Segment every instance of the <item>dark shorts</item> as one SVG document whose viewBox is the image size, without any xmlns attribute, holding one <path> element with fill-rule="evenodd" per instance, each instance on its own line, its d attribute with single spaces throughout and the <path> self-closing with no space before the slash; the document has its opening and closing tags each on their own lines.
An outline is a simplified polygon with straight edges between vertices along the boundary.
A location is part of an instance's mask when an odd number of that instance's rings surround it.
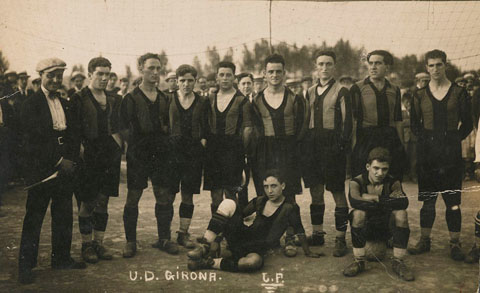
<svg viewBox="0 0 480 293">
<path fill-rule="evenodd" d="M 345 188 L 346 168 L 346 156 L 342 146 L 339 144 L 338 135 L 332 130 L 323 130 L 319 131 L 311 130 L 307 134 L 305 141 L 302 144 L 302 153 L 301 151 L 303 171 L 303 176 L 305 187 L 310 188 L 320 184 L 325 185 L 327 190 L 333 192 L 344 192 Z"/>
<path fill-rule="evenodd" d="M 84 164 L 82 169 L 80 172 L 80 182 L 78 192 L 78 198 L 82 201 L 90 201 L 95 199 L 100 194 L 113 197 L 118 197 L 121 159 L 122 151 L 112 136 L 103 136 L 93 141 L 89 141 L 84 144 Z"/>
<path fill-rule="evenodd" d="M 168 176 L 169 171 L 168 168 L 170 156 L 168 138 L 164 136 L 158 136 L 154 137 L 146 137 L 138 141 L 129 143 L 126 157 L 127 161 L 127 183 L 128 189 L 142 190 L 148 187 L 148 178 L 150 178 L 152 185 L 165 187 L 169 185 Z"/>
<path fill-rule="evenodd" d="M 365 235 L 365 239 L 368 241 L 384 241 L 388 240 L 392 236 L 392 232 L 390 228 L 390 222 L 392 218 L 392 210 L 379 208 L 378 210 L 370 211 L 366 211 L 365 226 L 364 225 Z M 353 217 L 353 213 L 354 209 L 352 209 L 350 213 L 350 220 L 352 221 Z"/>
<path fill-rule="evenodd" d="M 204 184 L 203 188 L 206 190 L 221 189 L 233 190 L 240 187 L 245 163 L 243 147 L 241 138 L 237 136 L 212 136 L 207 143 L 205 165 L 204 180 Z"/>
<path fill-rule="evenodd" d="M 178 193 L 180 190 L 179 186 L 181 185 L 181 191 L 188 194 L 200 194 L 200 189 L 202 176 L 203 164 L 205 153 L 205 149 L 200 142 L 200 139 L 192 139 L 178 136 L 178 137 L 170 137 L 170 147 L 171 149 L 168 167 L 169 186 L 172 193 Z"/>
<path fill-rule="evenodd" d="M 357 138 L 355 146 L 352 153 L 352 176 L 355 177 L 361 174 L 365 171 L 367 161 L 369 153 L 374 147 L 383 147 L 389 150 L 392 160 L 389 173 L 394 177 L 401 180 L 406 169 L 408 169 L 408 163 L 405 151 L 397 133 L 396 128 L 392 127 L 369 127 L 365 128 L 361 128 L 357 130 Z"/>
<path fill-rule="evenodd" d="M 255 156 L 252 162 L 251 168 L 256 190 L 258 196 L 263 195 L 263 182 L 266 171 L 270 169 L 277 169 L 282 172 L 286 182 L 286 186 L 284 193 L 287 197 L 293 195 L 302 193 L 301 179 L 300 160 L 299 154 L 300 150 L 295 137 L 293 136 L 281 137 L 269 137 L 262 136 L 258 140 Z"/>
<path fill-rule="evenodd" d="M 461 155 L 461 144 L 459 136 L 455 134 L 443 136 L 436 136 L 424 134 L 418 137 L 417 150 L 417 167 L 419 196 L 419 200 L 423 201 L 437 197 L 440 191 L 447 205 L 459 205 L 461 202 L 461 193 L 464 169 L 463 161 Z"/>
</svg>

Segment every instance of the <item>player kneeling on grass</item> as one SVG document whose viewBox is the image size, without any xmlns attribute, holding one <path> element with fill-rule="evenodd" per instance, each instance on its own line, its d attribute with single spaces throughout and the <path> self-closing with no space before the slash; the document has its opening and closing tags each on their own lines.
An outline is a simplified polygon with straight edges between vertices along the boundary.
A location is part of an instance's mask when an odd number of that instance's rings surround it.
<svg viewBox="0 0 480 293">
<path fill-rule="evenodd" d="M 294 212 L 295 205 L 286 202 L 283 193 L 286 183 L 277 170 L 267 171 L 263 183 L 266 196 L 254 197 L 242 212 L 234 200 L 230 199 L 223 200 L 212 217 L 199 247 L 187 253 L 189 259 L 188 266 L 189 270 L 208 269 L 217 269 L 234 272 L 241 271 L 254 271 L 262 268 L 265 254 L 268 250 L 279 246 L 281 237 L 289 226 L 294 228 L 295 233 L 299 235 L 305 255 L 316 258 L 323 254 L 312 253 L 307 243 L 304 230 L 298 217 L 298 213 Z M 232 255 L 227 258 L 217 257 L 222 237 L 218 235 L 223 235 L 227 241 L 227 246 Z M 256 212 L 256 217 L 252 225 L 248 227 L 243 224 L 243 218 Z"/>
<path fill-rule="evenodd" d="M 414 281 L 414 275 L 403 261 L 406 251 L 410 232 L 408 224 L 408 218 L 406 210 L 408 206 L 408 199 L 402 189 L 400 181 L 395 179 L 388 174 L 391 160 L 388 150 L 384 148 L 378 147 L 370 151 L 366 167 L 367 172 L 354 178 L 350 183 L 349 201 L 353 210 L 351 213 L 351 232 L 354 257 L 355 261 L 345 268 L 343 272 L 344 276 L 353 277 L 365 270 L 366 240 L 366 225 L 372 218 L 383 217 L 385 225 L 388 227 L 389 219 L 393 215 L 395 224 L 393 231 L 393 251 L 392 268 L 395 273 L 404 280 L 409 281 Z"/>
</svg>

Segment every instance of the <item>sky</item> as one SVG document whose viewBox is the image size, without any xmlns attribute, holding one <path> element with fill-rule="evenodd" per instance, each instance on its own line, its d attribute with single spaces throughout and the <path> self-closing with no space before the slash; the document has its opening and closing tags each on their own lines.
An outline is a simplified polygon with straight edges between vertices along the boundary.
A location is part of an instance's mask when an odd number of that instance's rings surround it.
<svg viewBox="0 0 480 293">
<path fill-rule="evenodd" d="M 244 44 L 250 47 L 262 38 L 269 38 L 269 1 L 212 1 L 106 0 L 0 0 L 0 49 L 10 62 L 10 69 L 18 71 L 27 70 L 30 75 L 34 75 L 35 65 L 42 59 L 55 56 L 66 61 L 69 75 L 74 64 L 87 64 L 91 58 L 101 55 L 109 59 L 113 65 L 112 69 L 121 75 L 125 73 L 125 65 L 129 64 L 136 75 L 136 60 L 142 53 L 166 51 L 172 68 L 191 62 L 196 54 L 203 62 L 207 46 L 216 46 L 221 56 L 232 46 L 236 62 L 241 59 Z M 347 1 L 332 2 L 272 1 L 272 44 L 282 41 L 299 46 L 315 43 L 320 44 L 324 41 L 329 45 L 333 45 L 341 38 L 358 47 L 363 46 L 367 52 L 376 49 L 385 49 L 400 57 L 406 54 L 421 54 L 436 48 L 445 50 L 451 62 L 465 70 L 480 69 L 480 21 L 476 20 L 480 12 L 480 1 L 449 2 L 441 1 L 370 2 Z"/>
</svg>

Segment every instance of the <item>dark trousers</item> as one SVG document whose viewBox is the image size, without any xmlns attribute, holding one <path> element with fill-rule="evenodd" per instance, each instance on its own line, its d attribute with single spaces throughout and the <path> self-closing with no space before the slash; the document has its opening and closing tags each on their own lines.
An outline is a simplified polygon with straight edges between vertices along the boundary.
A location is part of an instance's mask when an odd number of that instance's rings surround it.
<svg viewBox="0 0 480 293">
<path fill-rule="evenodd" d="M 36 266 L 38 253 L 39 241 L 43 220 L 51 199 L 51 220 L 52 248 L 51 259 L 52 263 L 58 264 L 70 261 L 70 253 L 72 238 L 72 192 L 71 188 L 64 180 L 57 178 L 42 184 L 29 190 L 26 205 L 26 212 L 23 225 L 19 256 L 19 270 L 31 269 Z"/>
</svg>

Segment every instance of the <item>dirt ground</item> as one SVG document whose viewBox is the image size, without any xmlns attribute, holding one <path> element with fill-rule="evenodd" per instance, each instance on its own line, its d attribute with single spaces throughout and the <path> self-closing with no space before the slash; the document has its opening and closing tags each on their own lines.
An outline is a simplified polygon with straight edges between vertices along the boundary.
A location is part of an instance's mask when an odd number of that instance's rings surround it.
<svg viewBox="0 0 480 293">
<path fill-rule="evenodd" d="M 83 270 L 65 271 L 55 271 L 50 268 L 50 213 L 46 215 L 41 236 L 38 266 L 35 270 L 36 282 L 30 285 L 17 284 L 18 256 L 21 230 L 25 208 L 26 194 L 21 187 L 14 188 L 5 194 L 3 210 L 8 214 L 0 220 L 0 292 L 210 292 L 475 292 L 479 284 L 479 266 L 452 261 L 448 255 L 448 234 L 445 221 L 445 207 L 442 200 L 437 201 L 437 218 L 434 226 L 431 252 L 420 256 L 407 256 L 406 261 L 416 274 L 415 282 L 400 281 L 392 271 L 389 258 L 393 252 L 388 249 L 385 261 L 368 263 L 366 272 L 354 278 L 347 278 L 342 275 L 342 269 L 352 261 L 350 234 L 347 234 L 347 242 L 350 249 L 347 256 L 338 259 L 332 256 L 334 241 L 334 203 L 330 194 L 326 192 L 326 212 L 325 216 L 326 244 L 322 247 L 313 247 L 312 251 L 323 251 L 327 256 L 317 259 L 306 258 L 299 247 L 296 258 L 287 258 L 278 250 L 268 256 L 262 271 L 254 273 L 231 273 L 211 270 L 192 273 L 187 270 L 186 250 L 182 248 L 179 255 L 172 256 L 149 246 L 156 241 L 156 220 L 154 214 L 154 198 L 151 187 L 146 190 L 140 202 L 140 213 L 138 223 L 138 254 L 132 259 L 123 259 L 121 253 L 125 240 L 122 216 L 126 192 L 125 171 L 123 166 L 120 198 L 112 198 L 109 207 L 109 221 L 104 243 L 115 252 L 113 261 L 102 261 Z M 463 228 L 462 232 L 463 248 L 466 253 L 471 248 L 474 238 L 474 216 L 480 207 L 480 191 L 475 191 L 477 183 L 470 181 L 465 183 L 462 198 Z M 194 197 L 195 209 L 190 232 L 194 238 L 201 235 L 207 226 L 210 218 L 210 197 L 208 191 Z M 416 242 L 419 237 L 419 203 L 416 199 L 417 185 L 407 181 L 403 186 L 410 198 L 409 217 L 411 231 L 410 244 Z M 304 189 L 304 194 L 297 196 L 307 234 L 311 232 L 309 210 L 310 200 L 309 191 Z M 81 238 L 78 228 L 77 210 L 74 206 L 74 228 L 72 250 L 73 258 L 80 259 Z M 174 233 L 178 228 L 178 217 L 179 195 L 175 202 L 175 214 L 172 226 L 172 237 L 177 237 Z M 250 198 L 254 195 L 251 183 Z"/>
</svg>

